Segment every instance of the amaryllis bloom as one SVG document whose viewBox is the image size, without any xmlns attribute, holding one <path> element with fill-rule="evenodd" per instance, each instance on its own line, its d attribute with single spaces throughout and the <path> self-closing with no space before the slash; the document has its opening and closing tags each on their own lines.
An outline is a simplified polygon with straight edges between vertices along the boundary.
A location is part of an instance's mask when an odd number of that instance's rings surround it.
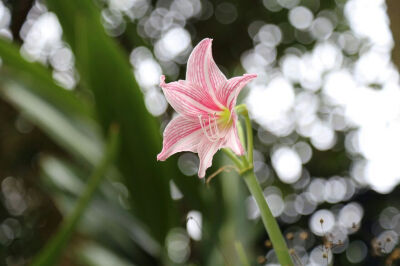
<svg viewBox="0 0 400 266">
<path fill-rule="evenodd" d="M 198 176 L 204 178 L 206 169 L 212 165 L 212 158 L 218 150 L 225 147 L 230 149 L 238 155 L 244 155 L 244 150 L 238 137 L 237 128 L 237 116 L 234 109 L 239 92 L 252 79 L 256 78 L 257 74 L 247 74 L 227 80 L 214 61 L 212 55 L 212 39 L 204 39 L 194 48 L 188 60 L 187 66 L 186 79 L 175 82 L 165 83 L 165 76 L 161 76 L 160 85 L 168 101 L 178 114 L 175 118 L 170 121 L 163 134 L 163 148 L 157 159 L 163 161 L 177 152 L 187 151 L 198 153 L 200 161 Z"/>
</svg>

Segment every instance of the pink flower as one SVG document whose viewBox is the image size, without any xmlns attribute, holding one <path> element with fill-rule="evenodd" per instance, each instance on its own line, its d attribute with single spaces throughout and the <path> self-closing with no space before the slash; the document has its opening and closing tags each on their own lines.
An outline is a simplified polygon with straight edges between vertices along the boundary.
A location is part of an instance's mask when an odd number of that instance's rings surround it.
<svg viewBox="0 0 400 266">
<path fill-rule="evenodd" d="M 236 124 L 237 122 L 237 116 L 234 109 L 238 95 L 242 88 L 251 80 L 256 78 L 257 74 L 246 74 L 240 77 L 235 77 L 228 80 L 219 69 L 213 60 L 211 48 L 212 44 L 212 39 L 204 39 L 194 48 L 188 60 L 186 76 L 186 80 L 180 80 L 176 82 L 165 83 L 165 76 L 161 76 L 160 81 L 160 85 L 164 93 L 167 100 L 178 113 L 178 116 L 171 120 L 165 129 L 163 136 L 163 148 L 157 159 L 163 161 L 172 155 L 178 152 L 187 151 L 198 153 L 200 161 L 199 169 L 198 173 L 199 177 L 204 177 L 206 169 L 212 165 L 212 159 L 215 153 L 220 149 L 225 147 L 229 148 L 238 155 L 244 155 L 244 150 L 238 137 Z"/>
</svg>

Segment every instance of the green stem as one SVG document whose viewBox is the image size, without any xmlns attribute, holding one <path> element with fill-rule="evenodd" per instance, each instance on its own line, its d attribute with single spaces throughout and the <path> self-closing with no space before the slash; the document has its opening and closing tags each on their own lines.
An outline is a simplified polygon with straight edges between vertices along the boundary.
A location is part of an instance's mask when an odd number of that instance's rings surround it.
<svg viewBox="0 0 400 266">
<path fill-rule="evenodd" d="M 247 137 L 247 147 L 248 157 L 248 161 L 250 165 L 253 165 L 253 135 L 251 123 L 248 113 L 247 111 L 245 115 L 244 114 L 246 127 Z"/>
<path fill-rule="evenodd" d="M 238 158 L 230 149 L 224 148 L 222 150 L 235 164 L 239 169 L 242 169 L 243 168 L 243 164 L 242 163 Z"/>
<path fill-rule="evenodd" d="M 274 249 L 279 261 L 282 266 L 289 266 L 294 265 L 289 254 L 287 246 L 279 227 L 276 220 L 272 214 L 263 194 L 262 190 L 257 180 L 253 171 L 246 171 L 242 176 L 246 183 L 260 210 L 262 220 L 268 234 L 272 243 Z"/>
<path fill-rule="evenodd" d="M 244 134 L 243 128 L 241 123 L 238 119 L 237 124 L 238 134 L 240 141 L 242 144 L 245 149 L 246 147 L 246 146 Z"/>
<path fill-rule="evenodd" d="M 282 266 L 293 266 L 293 263 L 283 236 L 276 220 L 272 214 L 270 209 L 267 203 L 260 185 L 258 182 L 253 169 L 253 135 L 252 128 L 246 105 L 242 104 L 235 107 L 236 112 L 240 114 L 245 118 L 247 142 L 247 159 L 240 170 L 240 174 L 243 178 L 250 192 L 254 198 L 260 210 L 261 217 L 264 225 L 269 236 L 276 254 L 277 254 L 278 260 Z M 236 160 L 239 159 L 235 156 Z"/>
<path fill-rule="evenodd" d="M 251 164 L 249 165 L 253 165 L 253 135 L 251 123 L 247 108 L 245 104 L 242 104 L 235 107 L 236 112 L 240 114 L 245 118 L 245 122 L 247 138 L 247 146 L 248 162 Z"/>
<path fill-rule="evenodd" d="M 59 256 L 60 256 L 63 249 L 67 244 L 70 237 L 83 214 L 87 207 L 103 177 L 108 169 L 114 158 L 116 153 L 118 141 L 118 134 L 119 130 L 117 126 L 112 125 L 110 129 L 110 134 L 104 155 L 98 165 L 94 170 L 88 181 L 87 185 L 84 190 L 81 196 L 78 200 L 73 211 L 62 223 L 58 231 L 47 243 L 43 249 L 34 259 L 30 265 L 39 266 L 56 265 Z"/>
<path fill-rule="evenodd" d="M 237 127 L 239 139 L 244 149 L 246 149 L 246 146 L 244 133 L 242 125 L 240 121 L 238 119 L 236 126 L 237 124 Z M 246 157 L 247 156 L 240 156 L 240 158 L 242 162 L 243 166 L 247 166 L 248 164 Z"/>
</svg>

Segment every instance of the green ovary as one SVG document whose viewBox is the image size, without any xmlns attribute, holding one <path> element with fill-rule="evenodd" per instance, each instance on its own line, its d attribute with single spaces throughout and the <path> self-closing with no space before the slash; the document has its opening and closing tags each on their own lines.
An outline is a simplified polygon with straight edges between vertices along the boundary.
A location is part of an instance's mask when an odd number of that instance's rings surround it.
<svg viewBox="0 0 400 266">
<path fill-rule="evenodd" d="M 231 126 L 233 122 L 232 115 L 229 109 L 228 108 L 224 108 L 224 109 L 217 113 L 218 118 L 217 119 L 217 123 L 220 129 L 225 129 Z"/>
</svg>

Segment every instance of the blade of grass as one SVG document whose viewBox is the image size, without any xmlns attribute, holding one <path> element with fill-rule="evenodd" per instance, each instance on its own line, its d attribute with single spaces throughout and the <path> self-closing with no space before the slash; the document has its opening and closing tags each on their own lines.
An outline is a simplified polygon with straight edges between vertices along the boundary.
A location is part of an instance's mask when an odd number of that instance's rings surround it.
<svg viewBox="0 0 400 266">
<path fill-rule="evenodd" d="M 79 228 L 85 233 L 92 236 L 96 239 L 101 239 L 106 238 L 106 243 L 116 246 L 120 245 L 120 249 L 130 254 L 134 252 L 131 241 L 135 243 L 150 256 L 157 257 L 160 253 L 160 245 L 143 229 L 143 225 L 131 213 L 127 212 L 121 203 L 122 194 L 119 188 L 123 184 L 118 183 L 118 186 L 107 179 L 99 187 L 97 195 L 88 209 L 89 215 L 84 216 Z M 85 171 L 60 159 L 50 156 L 45 156 L 40 158 L 40 165 L 43 172 L 42 179 L 43 183 L 53 197 L 59 209 L 62 213 L 68 213 L 73 205 L 66 202 L 65 198 L 59 195 L 66 195 L 71 196 L 71 202 L 74 198 L 78 198 L 84 188 L 84 183 Z M 95 232 L 103 232 L 100 236 Z M 141 257 L 137 253 L 134 258 Z"/>
<path fill-rule="evenodd" d="M 118 126 L 111 126 L 108 142 L 102 159 L 98 166 L 94 170 L 88 182 L 71 215 L 64 220 L 56 234 L 47 243 L 42 251 L 34 259 L 31 265 L 36 266 L 40 266 L 55 265 L 63 249 L 66 245 L 76 226 L 87 207 L 103 177 L 113 161 L 116 154 L 118 143 L 119 130 Z"/>
<path fill-rule="evenodd" d="M 90 135 L 85 133 L 77 127 L 78 122 L 55 108 L 55 107 L 25 88 L 13 82 L 4 82 L 0 95 L 6 100 L 13 105 L 35 124 L 36 124 L 59 144 L 74 155 L 83 160 L 91 165 L 96 165 L 100 159 L 102 143 L 99 136 L 94 136 L 95 132 Z"/>
<path fill-rule="evenodd" d="M 240 261 L 242 266 L 250 266 L 250 264 L 249 262 L 246 254 L 242 244 L 238 241 L 235 241 L 235 248 Z"/>
<path fill-rule="evenodd" d="M 115 253 L 108 249 L 95 243 L 89 243 L 84 244 L 76 253 L 77 259 L 82 265 L 111 266 L 109 265 L 128 266 L 135 266 L 132 263 L 122 258 L 117 256 Z"/>
</svg>

